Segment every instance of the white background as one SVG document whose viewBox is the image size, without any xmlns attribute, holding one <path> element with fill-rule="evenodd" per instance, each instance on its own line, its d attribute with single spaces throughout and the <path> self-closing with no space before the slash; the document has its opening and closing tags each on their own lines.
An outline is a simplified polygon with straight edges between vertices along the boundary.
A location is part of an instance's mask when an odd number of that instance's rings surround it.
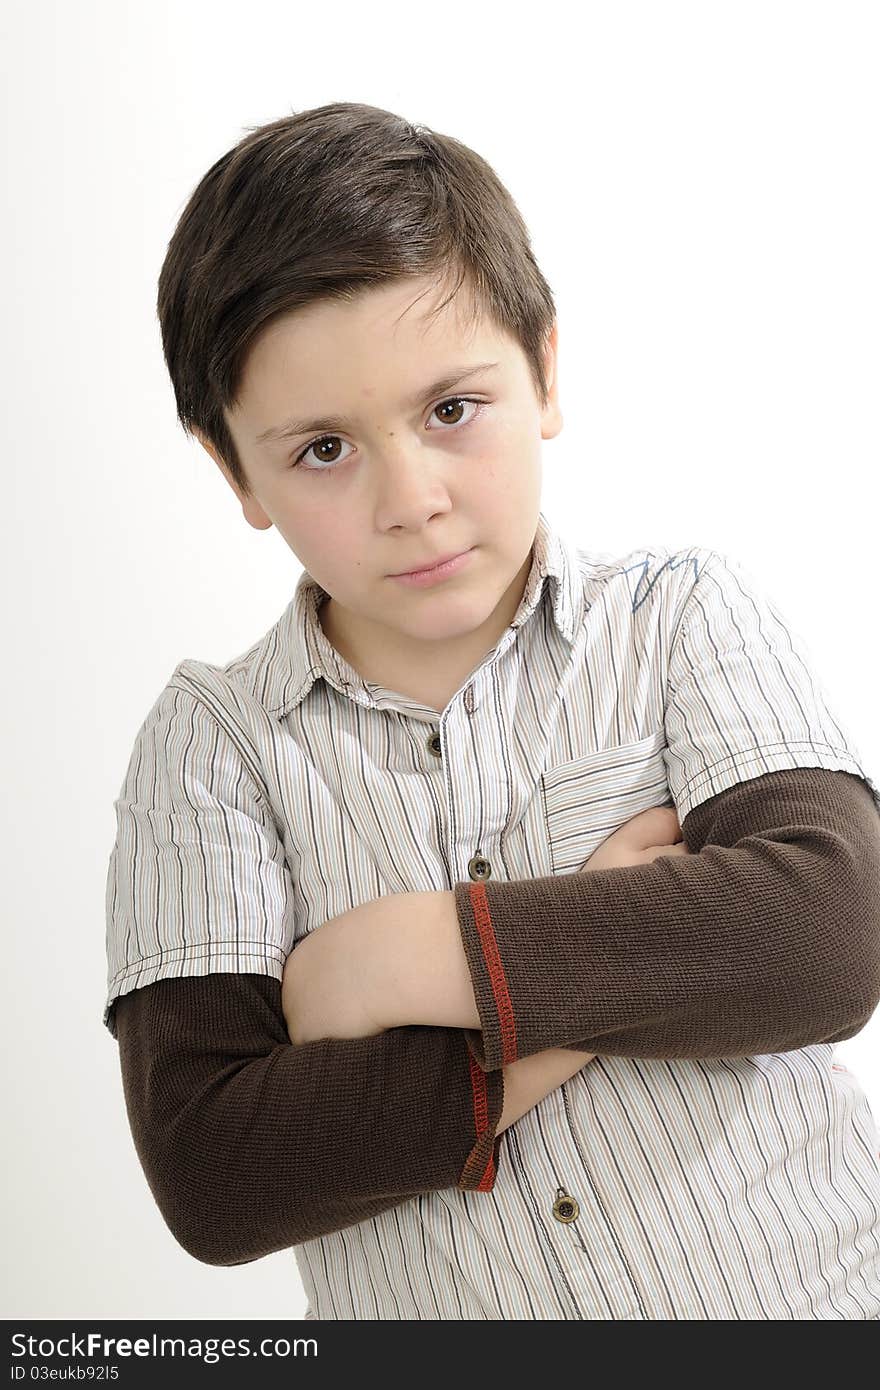
<svg viewBox="0 0 880 1390">
<path fill-rule="evenodd" d="M 8 6 L 2 52 L 5 152 L 2 188 L 4 441 L 3 584 L 5 626 L 4 987 L 6 1215 L 5 1318 L 300 1317 L 306 1305 L 291 1251 L 236 1268 L 211 1268 L 186 1255 L 165 1226 L 140 1169 L 125 1115 L 116 1044 L 101 1023 L 105 989 L 104 896 L 117 796 L 137 728 L 176 664 L 187 656 L 222 663 L 260 637 L 289 602 L 301 567 L 277 532 L 250 529 L 218 469 L 177 424 L 155 316 L 156 281 L 169 237 L 192 189 L 211 164 L 254 125 L 335 100 L 378 104 L 469 143 L 493 165 L 521 208 L 559 307 L 561 434 L 545 447 L 544 511 L 585 548 L 620 551 L 642 544 L 705 545 L 733 554 L 751 570 L 805 642 L 833 709 L 876 779 L 880 774 L 877 710 L 878 192 L 880 21 L 873 3 L 686 3 L 363 5 L 264 3 L 99 3 Z M 880 1016 L 838 1049 L 880 1117 Z"/>
</svg>

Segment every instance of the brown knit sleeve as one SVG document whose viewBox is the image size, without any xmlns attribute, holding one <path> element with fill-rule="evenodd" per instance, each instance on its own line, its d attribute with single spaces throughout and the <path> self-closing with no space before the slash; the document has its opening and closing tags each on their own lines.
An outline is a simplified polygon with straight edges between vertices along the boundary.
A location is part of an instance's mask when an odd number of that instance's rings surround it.
<svg viewBox="0 0 880 1390">
<path fill-rule="evenodd" d="M 569 1046 L 601 1054 L 657 1058 L 748 1055 L 777 1052 L 850 1037 L 866 1025 L 880 999 L 880 817 L 867 782 L 849 772 L 819 768 L 777 770 L 738 784 L 694 808 L 681 825 L 689 856 L 660 857 L 646 864 L 508 882 L 458 883 L 454 890 L 460 929 L 483 1031 L 465 1030 L 472 1056 L 489 1072 L 548 1047 Z"/>
<path fill-rule="evenodd" d="M 195 1258 L 215 1266 L 240 1264 L 373 1217 L 420 1193 L 451 1187 L 489 1191 L 496 1178 L 504 1088 L 502 1072 L 487 1077 L 472 1058 L 461 1030 L 414 1026 L 392 1029 L 369 1038 L 290 1044 L 282 1012 L 280 980 L 257 974 L 214 973 L 204 976 L 163 979 L 115 999 L 111 1030 L 118 1039 L 125 1101 L 135 1147 L 153 1196 L 174 1237 Z"/>
</svg>

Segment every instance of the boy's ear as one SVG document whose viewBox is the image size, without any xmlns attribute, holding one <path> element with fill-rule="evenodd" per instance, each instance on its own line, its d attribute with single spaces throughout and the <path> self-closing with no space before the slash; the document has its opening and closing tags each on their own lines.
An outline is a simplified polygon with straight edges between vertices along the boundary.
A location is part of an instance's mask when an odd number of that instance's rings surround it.
<svg viewBox="0 0 880 1390">
<path fill-rule="evenodd" d="M 563 422 L 558 399 L 558 324 L 555 320 L 547 338 L 544 353 L 545 378 L 548 389 L 548 400 L 541 413 L 541 438 L 546 439 L 553 438 L 560 432 Z"/>
<path fill-rule="evenodd" d="M 268 529 L 274 524 L 254 496 L 244 496 L 221 456 L 213 445 L 197 427 L 193 427 L 192 433 L 217 465 L 239 501 L 245 518 L 252 527 L 263 530 Z"/>
</svg>

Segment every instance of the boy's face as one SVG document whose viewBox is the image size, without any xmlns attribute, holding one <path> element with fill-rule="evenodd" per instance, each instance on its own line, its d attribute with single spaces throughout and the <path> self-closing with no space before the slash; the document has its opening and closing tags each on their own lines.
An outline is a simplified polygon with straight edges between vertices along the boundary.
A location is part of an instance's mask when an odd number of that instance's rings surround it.
<svg viewBox="0 0 880 1390">
<path fill-rule="evenodd" d="M 322 301 L 277 321 L 264 330 L 248 357 L 236 411 L 225 416 L 255 496 L 243 498 L 211 444 L 199 437 L 240 499 L 247 522 L 261 530 L 274 524 L 309 574 L 331 595 L 320 610 L 321 625 L 331 641 L 363 677 L 402 692 L 457 683 L 491 650 L 516 613 L 528 575 L 541 501 L 542 440 L 556 436 L 562 423 L 557 401 L 556 326 L 550 336 L 545 359 L 550 401 L 542 409 L 520 344 L 470 312 L 466 287 L 429 323 L 428 312 L 446 290 L 427 278 L 414 277 L 367 290 L 350 301 Z M 391 576 L 473 547 L 461 571 L 430 587 L 413 587 Z M 292 420 L 299 422 L 290 438 L 260 442 L 259 436 Z M 431 393 L 434 382 L 455 376 L 463 380 Z M 463 378 L 465 370 L 485 362 L 498 365 Z"/>
</svg>

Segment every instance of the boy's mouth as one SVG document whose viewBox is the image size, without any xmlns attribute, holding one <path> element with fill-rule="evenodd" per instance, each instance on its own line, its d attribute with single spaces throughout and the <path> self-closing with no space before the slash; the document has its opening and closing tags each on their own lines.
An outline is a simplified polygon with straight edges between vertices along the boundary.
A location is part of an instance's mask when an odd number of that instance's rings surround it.
<svg viewBox="0 0 880 1390">
<path fill-rule="evenodd" d="M 412 569 L 394 573 L 387 577 L 403 577 L 414 574 L 424 573 L 440 567 L 458 558 L 464 554 L 469 553 L 468 551 L 459 551 L 457 552 L 451 552 L 435 559 L 428 560 Z"/>
<path fill-rule="evenodd" d="M 388 576 L 404 583 L 419 585 L 427 585 L 440 582 L 446 578 L 455 574 L 465 566 L 476 547 L 472 547 L 468 550 L 460 552 L 445 559 L 423 568 L 414 571 L 404 572 Z"/>
</svg>

